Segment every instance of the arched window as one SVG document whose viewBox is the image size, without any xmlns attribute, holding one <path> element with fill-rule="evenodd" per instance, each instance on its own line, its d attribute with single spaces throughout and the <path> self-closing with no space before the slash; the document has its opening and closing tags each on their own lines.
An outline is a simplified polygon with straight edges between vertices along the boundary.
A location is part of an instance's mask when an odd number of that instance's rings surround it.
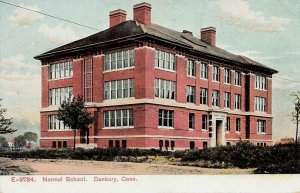
<svg viewBox="0 0 300 193">
<path fill-rule="evenodd" d="M 165 147 L 167 151 L 169 147 L 169 141 L 167 139 L 165 142 Z"/>
<path fill-rule="evenodd" d="M 159 146 L 160 150 L 162 150 L 163 144 L 163 140 L 159 140 Z"/>
<path fill-rule="evenodd" d="M 174 150 L 175 145 L 175 141 L 171 141 L 171 150 Z"/>
</svg>

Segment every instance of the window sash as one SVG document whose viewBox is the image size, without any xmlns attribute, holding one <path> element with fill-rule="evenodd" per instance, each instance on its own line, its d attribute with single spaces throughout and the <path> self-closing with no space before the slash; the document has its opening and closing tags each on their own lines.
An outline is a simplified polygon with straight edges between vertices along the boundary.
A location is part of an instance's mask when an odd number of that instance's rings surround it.
<svg viewBox="0 0 300 193">
<path fill-rule="evenodd" d="M 174 126 L 174 111 L 168 110 L 164 110 L 160 109 L 159 111 L 159 115 L 158 126 L 165 127 L 169 127 L 173 128 Z"/>
<path fill-rule="evenodd" d="M 201 67 L 200 72 L 201 70 L 200 77 L 202 79 L 207 79 L 208 78 L 207 74 L 208 76 L 208 65 L 204 63 L 201 63 Z"/>
<path fill-rule="evenodd" d="M 201 88 L 200 91 L 200 104 L 204 104 L 207 105 L 208 98 L 206 97 L 208 96 L 207 89 L 205 88 Z"/>
</svg>

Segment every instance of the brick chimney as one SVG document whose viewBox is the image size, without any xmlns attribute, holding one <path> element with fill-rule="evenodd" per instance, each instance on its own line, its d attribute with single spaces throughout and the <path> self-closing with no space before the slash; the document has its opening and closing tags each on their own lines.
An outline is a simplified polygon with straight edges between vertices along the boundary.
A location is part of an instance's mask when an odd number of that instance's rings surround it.
<svg viewBox="0 0 300 193">
<path fill-rule="evenodd" d="M 140 22 L 146 25 L 150 25 L 151 23 L 151 4 L 144 2 L 142 3 L 141 3 L 134 5 L 133 10 L 133 20 Z"/>
<path fill-rule="evenodd" d="M 206 28 L 202 28 L 201 31 L 201 40 L 213 46 L 217 45 L 216 44 L 216 28 L 214 27 L 208 27 Z"/>
<path fill-rule="evenodd" d="M 109 20 L 110 27 L 113 27 L 117 25 L 126 21 L 126 11 L 121 9 L 116 10 L 112 11 L 109 13 L 110 21 Z"/>
</svg>

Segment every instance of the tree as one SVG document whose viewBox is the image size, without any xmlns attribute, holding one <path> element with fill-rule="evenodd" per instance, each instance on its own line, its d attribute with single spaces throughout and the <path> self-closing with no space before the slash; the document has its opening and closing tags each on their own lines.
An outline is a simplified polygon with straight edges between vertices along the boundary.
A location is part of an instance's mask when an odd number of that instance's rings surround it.
<svg viewBox="0 0 300 193">
<path fill-rule="evenodd" d="M 295 110 L 292 114 L 292 118 L 293 120 L 296 124 L 296 131 L 295 142 L 297 145 L 298 141 L 298 129 L 300 118 L 299 113 L 300 115 L 300 91 L 296 92 L 292 92 L 291 95 L 292 96 L 294 97 Z"/>
<path fill-rule="evenodd" d="M 7 111 L 7 109 L 6 108 L 2 108 L 1 102 L 0 104 L 0 134 L 4 134 L 11 133 L 15 132 L 17 130 L 10 128 L 10 127 L 12 123 L 12 118 L 7 119 L 4 115 Z M 0 99 L 0 103 L 2 100 L 3 99 Z"/>
<path fill-rule="evenodd" d="M 87 127 L 94 122 L 94 117 L 90 115 L 85 107 L 84 102 L 84 100 L 82 96 L 78 95 L 78 97 L 73 99 L 70 97 L 62 103 L 59 109 L 58 116 L 57 114 L 58 120 L 59 120 L 63 121 L 65 126 L 67 126 L 74 131 L 74 144 L 73 148 L 75 151 L 76 135 L 76 130 L 82 131 L 84 132 L 88 132 L 89 128 Z"/>
<path fill-rule="evenodd" d="M 14 138 L 16 148 L 17 147 L 24 147 L 26 144 L 26 140 L 24 136 L 25 135 L 20 135 Z"/>
<path fill-rule="evenodd" d="M 30 141 L 37 142 L 37 138 L 38 138 L 37 134 L 33 132 L 26 132 L 25 131 L 24 136 L 26 140 L 32 142 Z"/>
<path fill-rule="evenodd" d="M 8 143 L 5 137 L 4 136 L 0 136 L 0 147 L 5 148 L 9 147 L 8 146 Z"/>
</svg>

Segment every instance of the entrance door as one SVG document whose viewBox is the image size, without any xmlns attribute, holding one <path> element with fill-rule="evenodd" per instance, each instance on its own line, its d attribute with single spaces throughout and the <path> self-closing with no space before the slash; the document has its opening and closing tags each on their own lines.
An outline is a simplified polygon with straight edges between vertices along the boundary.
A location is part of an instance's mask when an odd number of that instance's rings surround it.
<svg viewBox="0 0 300 193">
<path fill-rule="evenodd" d="M 216 133 L 216 144 L 217 146 L 221 146 L 222 144 L 222 137 L 223 133 L 221 132 L 223 132 L 222 125 L 222 120 L 216 120 L 216 131 L 215 129 Z"/>
</svg>

